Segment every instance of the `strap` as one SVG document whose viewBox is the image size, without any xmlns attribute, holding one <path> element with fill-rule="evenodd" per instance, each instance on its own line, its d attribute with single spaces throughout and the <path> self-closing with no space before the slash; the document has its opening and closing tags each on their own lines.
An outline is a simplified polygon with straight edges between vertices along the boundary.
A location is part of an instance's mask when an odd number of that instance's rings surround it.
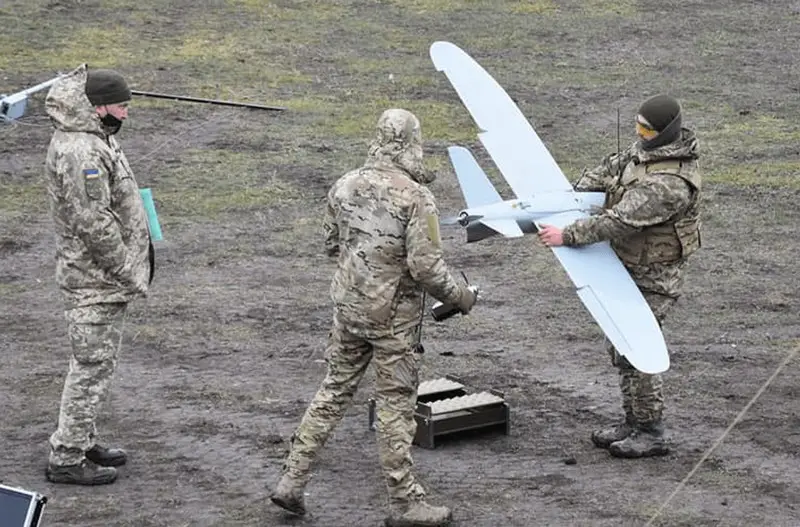
<svg viewBox="0 0 800 527">
<path fill-rule="evenodd" d="M 682 161 L 678 159 L 671 159 L 667 160 L 659 161 L 653 163 L 649 163 L 645 165 L 645 172 L 648 173 L 659 171 L 680 171 L 682 167 Z"/>
</svg>

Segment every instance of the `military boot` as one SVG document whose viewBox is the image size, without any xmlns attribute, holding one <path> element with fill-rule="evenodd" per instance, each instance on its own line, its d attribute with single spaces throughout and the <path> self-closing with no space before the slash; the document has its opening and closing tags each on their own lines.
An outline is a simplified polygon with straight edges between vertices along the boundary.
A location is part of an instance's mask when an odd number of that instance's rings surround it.
<svg viewBox="0 0 800 527">
<path fill-rule="evenodd" d="M 385 527 L 443 527 L 449 525 L 452 520 L 452 513 L 447 507 L 441 506 L 433 506 L 422 500 L 415 500 L 410 502 L 405 506 L 392 511 L 391 515 L 384 521 Z"/>
<path fill-rule="evenodd" d="M 85 453 L 86 458 L 96 464 L 105 467 L 114 467 L 124 465 L 127 461 L 127 454 L 122 449 L 108 448 L 99 445 L 95 445 Z"/>
<path fill-rule="evenodd" d="M 669 447 L 664 437 L 664 429 L 662 423 L 655 423 L 641 424 L 636 426 L 632 434 L 622 440 L 612 443 L 609 448 L 609 452 L 612 456 L 622 458 L 635 458 L 659 456 L 667 455 L 670 451 Z"/>
<path fill-rule="evenodd" d="M 592 441 L 597 447 L 607 449 L 614 443 L 624 440 L 634 432 L 635 428 L 633 416 L 629 413 L 626 416 L 624 421 L 606 428 L 593 431 L 591 437 Z"/>
<path fill-rule="evenodd" d="M 288 474 L 284 474 L 279 482 L 277 487 L 270 498 L 272 502 L 284 509 L 294 514 L 302 516 L 306 513 L 304 501 L 304 485 L 298 482 Z"/>
<path fill-rule="evenodd" d="M 113 483 L 117 478 L 117 472 L 115 468 L 99 466 L 89 460 L 85 460 L 81 463 L 76 465 L 62 466 L 48 464 L 46 471 L 46 477 L 51 483 L 85 485 L 101 485 Z"/>
</svg>

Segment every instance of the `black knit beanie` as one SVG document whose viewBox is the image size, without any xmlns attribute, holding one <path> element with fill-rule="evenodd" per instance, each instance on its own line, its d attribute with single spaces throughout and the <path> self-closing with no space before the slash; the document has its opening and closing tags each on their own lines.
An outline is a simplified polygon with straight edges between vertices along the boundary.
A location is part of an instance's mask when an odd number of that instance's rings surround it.
<svg viewBox="0 0 800 527">
<path fill-rule="evenodd" d="M 100 106 L 112 104 L 117 104 L 128 101 L 132 98 L 131 92 L 124 78 L 116 71 L 104 69 L 88 70 L 85 92 L 92 105 L 96 106 Z"/>
<path fill-rule="evenodd" d="M 642 145 L 645 150 L 648 150 L 671 143 L 680 137 L 682 122 L 681 107 L 678 101 L 672 97 L 661 94 L 653 97 L 645 101 L 640 107 L 638 112 L 651 126 L 655 131 L 659 132 L 657 136 L 652 139 L 642 141 Z"/>
</svg>

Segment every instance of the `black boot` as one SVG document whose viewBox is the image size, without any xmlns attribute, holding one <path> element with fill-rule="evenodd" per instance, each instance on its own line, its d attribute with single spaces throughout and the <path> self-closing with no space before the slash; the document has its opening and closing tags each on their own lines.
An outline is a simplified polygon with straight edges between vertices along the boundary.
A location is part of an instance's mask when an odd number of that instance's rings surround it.
<svg viewBox="0 0 800 527">
<path fill-rule="evenodd" d="M 596 430 L 592 432 L 591 438 L 596 447 L 607 449 L 614 443 L 625 439 L 631 435 L 635 430 L 634 419 L 629 412 L 622 422 L 603 429 Z"/>
<path fill-rule="evenodd" d="M 96 464 L 105 467 L 113 467 L 125 465 L 127 461 L 127 456 L 126 452 L 120 449 L 111 448 L 107 448 L 99 445 L 95 445 L 85 453 L 86 458 Z"/>
<path fill-rule="evenodd" d="M 664 437 L 664 429 L 663 425 L 660 421 L 656 422 L 643 424 L 638 424 L 633 432 L 626 438 L 611 444 L 609 448 L 609 452 L 612 456 L 622 458 L 635 458 L 659 456 L 667 455 L 670 451 Z"/>
<path fill-rule="evenodd" d="M 101 485 L 113 483 L 117 478 L 117 473 L 116 469 L 109 467 L 101 467 L 87 460 L 85 460 L 79 464 L 67 466 L 61 466 L 49 464 L 46 470 L 46 476 L 48 480 L 53 483 L 84 485 Z"/>
</svg>

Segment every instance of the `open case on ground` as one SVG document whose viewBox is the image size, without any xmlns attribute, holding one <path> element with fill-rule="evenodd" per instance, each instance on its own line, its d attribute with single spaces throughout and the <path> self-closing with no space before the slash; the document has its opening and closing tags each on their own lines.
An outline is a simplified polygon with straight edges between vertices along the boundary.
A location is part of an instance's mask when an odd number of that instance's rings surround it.
<svg viewBox="0 0 800 527">
<path fill-rule="evenodd" d="M 459 377 L 448 375 L 444 377 L 422 382 L 418 385 L 415 419 L 417 423 L 416 432 L 413 443 L 424 448 L 433 449 L 436 445 L 436 440 L 445 436 L 451 436 L 461 432 L 479 430 L 500 429 L 505 436 L 510 434 L 509 407 L 502 392 L 493 389 L 470 393 Z M 376 400 L 372 397 L 369 401 L 369 428 L 376 430 Z"/>
<path fill-rule="evenodd" d="M 0 484 L 0 527 L 38 527 L 40 523 L 47 498 L 40 494 L 33 492 Z"/>
</svg>

